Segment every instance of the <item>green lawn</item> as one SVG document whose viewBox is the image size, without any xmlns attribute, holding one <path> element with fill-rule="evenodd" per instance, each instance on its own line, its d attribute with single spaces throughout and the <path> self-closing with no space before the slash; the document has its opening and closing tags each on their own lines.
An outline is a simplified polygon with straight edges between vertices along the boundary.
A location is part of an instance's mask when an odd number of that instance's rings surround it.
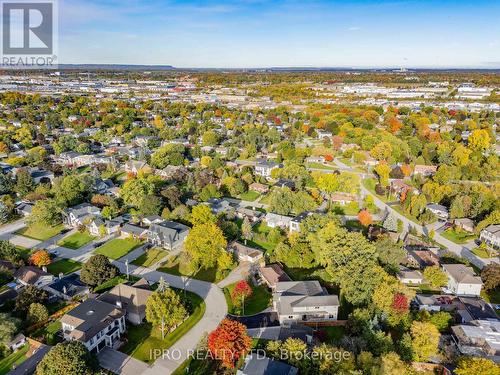
<svg viewBox="0 0 500 375">
<path fill-rule="evenodd" d="M 85 231 L 86 232 L 75 232 L 75 233 L 63 238 L 63 239 L 58 242 L 58 245 L 66 248 L 73 249 L 78 249 L 83 246 L 92 241 L 95 237 L 90 235 L 89 233 Z"/>
<path fill-rule="evenodd" d="M 313 162 L 308 162 L 310 163 L 306 163 L 306 167 L 314 169 L 331 170 L 335 170 L 338 168 L 332 165 L 326 165 L 321 163 Z"/>
<path fill-rule="evenodd" d="M 253 227 L 253 231 L 259 236 L 254 236 L 252 239 L 247 241 L 247 246 L 258 248 L 267 251 L 274 250 L 278 242 L 267 241 L 267 239 L 264 239 L 271 229 L 263 221 Z"/>
<path fill-rule="evenodd" d="M 21 348 L 17 351 L 0 360 L 0 375 L 2 375 L 6 374 L 11 371 L 13 366 L 16 365 L 16 366 L 20 364 L 25 360 L 26 360 L 26 354 L 29 348 L 29 347 L 28 343 Z"/>
<path fill-rule="evenodd" d="M 259 203 L 265 204 L 269 204 L 271 203 L 271 199 L 272 193 L 270 192 L 268 193 L 260 199 Z"/>
<path fill-rule="evenodd" d="M 359 207 L 358 203 L 354 202 L 351 204 L 342 205 L 340 204 L 336 204 L 332 205 L 332 209 L 335 214 L 341 215 L 356 216 L 359 212 Z"/>
<path fill-rule="evenodd" d="M 476 238 L 476 235 L 474 234 L 469 233 L 459 229 L 452 228 L 448 228 L 443 232 L 441 234 L 443 237 L 449 240 L 458 244 L 462 244 L 466 243 L 475 238 Z"/>
<path fill-rule="evenodd" d="M 205 304 L 202 298 L 195 294 L 190 292 L 186 292 L 186 298 L 192 307 L 192 312 L 188 318 L 178 327 L 173 331 L 167 334 L 164 340 L 161 336 L 161 330 L 156 327 L 152 327 L 148 322 L 137 326 L 128 325 L 127 332 L 128 342 L 119 350 L 137 359 L 150 364 L 154 362 L 154 358 L 151 358 L 152 349 L 167 349 L 171 346 L 193 327 L 202 317 L 205 311 Z M 184 299 L 184 292 L 178 290 L 179 295 Z"/>
<path fill-rule="evenodd" d="M 168 255 L 168 252 L 159 248 L 153 248 L 148 250 L 143 254 L 133 261 L 132 264 L 139 266 L 148 267 L 149 267 L 155 264 L 160 261 Z"/>
<path fill-rule="evenodd" d="M 271 302 L 271 294 L 264 285 L 257 286 L 251 285 L 253 291 L 252 295 L 245 300 L 244 315 L 253 315 L 258 313 L 270 306 Z M 228 307 L 228 313 L 235 315 L 242 315 L 243 311 L 242 309 L 233 305 L 231 298 L 231 294 L 236 284 L 236 283 L 230 285 L 223 289 L 226 300 Z"/>
<path fill-rule="evenodd" d="M 37 330 L 32 333 L 30 337 L 44 339 L 48 345 L 54 345 L 62 340 L 57 335 L 58 331 L 62 329 L 61 323 L 58 319 Z"/>
<path fill-rule="evenodd" d="M 251 190 L 244 193 L 240 194 L 239 198 L 242 200 L 249 201 L 254 201 L 261 195 L 257 192 Z"/>
<path fill-rule="evenodd" d="M 219 275 L 217 275 L 217 268 L 215 267 L 207 269 L 201 269 L 196 273 L 192 276 L 192 271 L 188 264 L 183 263 L 180 256 L 171 257 L 156 270 L 167 273 L 179 276 L 188 276 L 197 279 L 213 283 L 216 283 L 222 280 L 229 274 L 231 270 L 226 270 Z"/>
<path fill-rule="evenodd" d="M 475 248 L 471 251 L 477 256 L 481 258 L 486 259 L 496 256 L 496 252 L 493 251 L 490 253 L 485 249 L 478 247 Z"/>
<path fill-rule="evenodd" d="M 22 235 L 22 236 L 42 241 L 45 241 L 60 233 L 64 228 L 63 224 L 58 225 L 54 227 L 47 226 L 35 224 L 31 226 L 23 228 L 17 231 L 16 234 Z"/>
<path fill-rule="evenodd" d="M 69 259 L 62 259 L 48 265 L 47 267 L 47 271 L 51 273 L 56 276 L 58 276 L 61 272 L 65 275 L 76 271 L 81 268 L 82 264 L 79 262 Z"/>
<path fill-rule="evenodd" d="M 134 239 L 127 238 L 125 239 L 116 238 L 107 242 L 103 245 L 94 251 L 95 254 L 101 254 L 106 256 L 112 259 L 118 259 L 129 253 L 131 251 L 141 245 L 142 242 Z"/>
</svg>

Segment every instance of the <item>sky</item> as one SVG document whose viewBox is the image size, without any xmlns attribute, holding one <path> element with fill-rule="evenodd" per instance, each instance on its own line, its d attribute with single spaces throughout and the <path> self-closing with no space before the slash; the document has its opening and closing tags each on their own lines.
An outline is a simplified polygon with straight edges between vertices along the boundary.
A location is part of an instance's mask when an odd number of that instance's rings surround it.
<svg viewBox="0 0 500 375">
<path fill-rule="evenodd" d="M 353 0 L 337 1 L 279 1 L 253 0 L 209 1 L 59 0 L 59 63 L 169 65 L 181 68 L 254 68 L 277 67 L 351 67 L 360 68 L 383 67 L 430 68 L 500 68 L 500 1 L 494 0 L 384 1 Z"/>
</svg>

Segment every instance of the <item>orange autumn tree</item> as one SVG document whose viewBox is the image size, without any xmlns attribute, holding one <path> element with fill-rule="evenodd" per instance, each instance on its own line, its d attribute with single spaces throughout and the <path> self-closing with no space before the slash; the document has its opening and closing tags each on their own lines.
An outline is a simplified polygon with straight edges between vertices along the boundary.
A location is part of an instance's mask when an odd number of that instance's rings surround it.
<svg viewBox="0 0 500 375">
<path fill-rule="evenodd" d="M 405 177 L 407 177 L 411 175 L 412 170 L 411 166 L 407 164 L 403 164 L 401 167 L 401 171 L 402 171 Z"/>
<path fill-rule="evenodd" d="M 361 210 L 358 214 L 358 219 L 360 223 L 364 226 L 368 226 L 368 225 L 372 224 L 373 220 L 371 214 L 365 209 L 363 210 Z"/>
<path fill-rule="evenodd" d="M 252 293 L 253 292 L 251 287 L 246 280 L 240 280 L 235 286 L 232 292 L 231 293 L 231 299 L 234 305 L 239 306 L 243 304 L 244 299 L 249 297 Z"/>
<path fill-rule="evenodd" d="M 51 262 L 50 254 L 45 250 L 38 250 L 32 254 L 29 259 L 30 264 L 40 267 L 45 266 L 50 264 Z"/>
<path fill-rule="evenodd" d="M 208 341 L 208 348 L 212 358 L 222 361 L 223 366 L 229 368 L 234 368 L 238 359 L 243 357 L 251 350 L 252 340 L 248 335 L 246 330 L 246 326 L 239 322 L 228 319 L 224 319 L 216 329 L 209 334 Z"/>
</svg>

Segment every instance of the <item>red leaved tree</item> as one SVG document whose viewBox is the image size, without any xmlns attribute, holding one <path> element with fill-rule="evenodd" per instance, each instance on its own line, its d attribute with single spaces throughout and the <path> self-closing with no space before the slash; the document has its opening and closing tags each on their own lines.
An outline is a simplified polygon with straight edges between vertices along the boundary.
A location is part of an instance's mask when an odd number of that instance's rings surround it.
<svg viewBox="0 0 500 375">
<path fill-rule="evenodd" d="M 252 340 L 248 335 L 246 330 L 246 326 L 239 322 L 228 319 L 224 319 L 216 329 L 211 332 L 208 338 L 208 348 L 213 359 L 221 360 L 223 365 L 228 368 L 234 368 L 235 364 L 239 358 L 243 357 L 251 350 Z"/>
<path fill-rule="evenodd" d="M 249 297 L 252 293 L 252 289 L 248 282 L 244 280 L 240 280 L 235 286 L 232 292 L 231 293 L 231 298 L 234 305 L 241 306 L 243 303 L 243 299 Z"/>
<path fill-rule="evenodd" d="M 396 293 L 394 296 L 392 307 L 395 310 L 402 313 L 408 311 L 409 304 L 408 303 L 408 299 L 405 295 L 400 293 Z"/>
<path fill-rule="evenodd" d="M 45 266 L 50 264 L 51 262 L 50 254 L 45 250 L 38 250 L 31 255 L 29 259 L 30 264 L 40 267 Z"/>
<path fill-rule="evenodd" d="M 358 219 L 360 223 L 364 226 L 368 226 L 368 225 L 372 224 L 373 220 L 371 215 L 366 209 L 362 210 L 358 213 Z"/>
</svg>

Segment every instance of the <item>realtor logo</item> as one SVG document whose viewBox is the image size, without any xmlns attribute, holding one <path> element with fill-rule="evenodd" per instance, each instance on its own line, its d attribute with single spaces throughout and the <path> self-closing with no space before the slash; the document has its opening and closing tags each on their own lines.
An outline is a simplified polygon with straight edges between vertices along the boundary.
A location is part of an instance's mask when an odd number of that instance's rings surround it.
<svg viewBox="0 0 500 375">
<path fill-rule="evenodd" d="M 55 1 L 48 0 L 42 1 L 7 1 L 2 1 L 1 7 L 2 15 L 2 67 L 25 68 L 44 68 L 49 67 L 54 68 L 56 61 L 56 32 L 57 20 L 56 5 Z"/>
</svg>

